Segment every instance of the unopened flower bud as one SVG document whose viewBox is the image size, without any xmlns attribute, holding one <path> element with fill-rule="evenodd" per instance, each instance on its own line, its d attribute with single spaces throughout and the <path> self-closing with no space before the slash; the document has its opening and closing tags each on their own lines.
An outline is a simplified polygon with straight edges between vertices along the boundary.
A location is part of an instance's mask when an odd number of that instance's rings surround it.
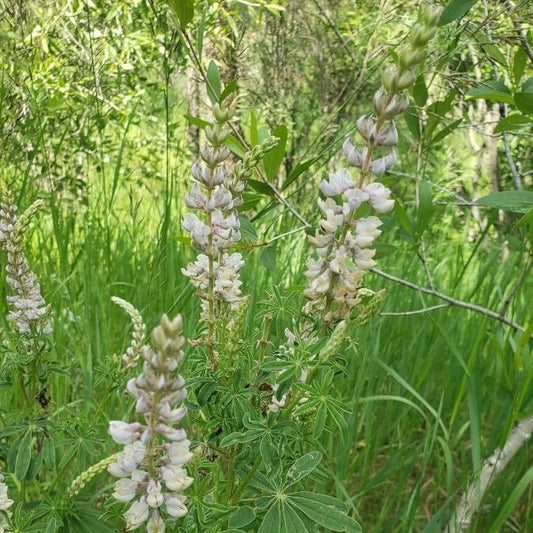
<svg viewBox="0 0 533 533">
<path fill-rule="evenodd" d="M 393 66 L 390 66 L 383 70 L 382 79 L 382 85 L 384 89 L 391 93 L 396 92 L 397 88 L 398 80 L 398 73 L 397 68 Z"/>
<path fill-rule="evenodd" d="M 415 48 L 424 47 L 427 43 L 433 36 L 435 31 L 433 27 L 427 27 L 421 24 L 417 24 L 412 31 L 410 38 L 411 43 Z"/>
<path fill-rule="evenodd" d="M 415 48 L 408 46 L 402 49 L 399 54 L 399 62 L 401 67 L 406 70 L 409 69 L 415 65 L 420 63 L 424 60 L 425 56 L 425 49 Z"/>
<path fill-rule="evenodd" d="M 403 72 L 399 78 L 397 84 L 397 89 L 399 90 L 403 90 L 408 88 L 414 84 L 416 77 L 416 76 L 413 70 L 410 70 Z"/>
<path fill-rule="evenodd" d="M 218 105 L 214 105 L 212 109 L 215 118 L 218 123 L 221 124 L 227 122 L 232 118 L 233 114 L 233 110 L 229 108 L 222 108 Z"/>
<path fill-rule="evenodd" d="M 427 6 L 423 12 L 422 19 L 425 25 L 431 27 L 437 25 L 439 20 L 442 13 L 442 8 L 439 6 Z"/>
</svg>

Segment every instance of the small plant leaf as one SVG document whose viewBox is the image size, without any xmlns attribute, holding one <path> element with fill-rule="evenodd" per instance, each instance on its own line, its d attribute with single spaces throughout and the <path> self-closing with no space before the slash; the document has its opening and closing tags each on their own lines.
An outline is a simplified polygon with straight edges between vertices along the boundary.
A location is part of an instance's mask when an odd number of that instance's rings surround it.
<svg viewBox="0 0 533 533">
<path fill-rule="evenodd" d="M 168 0 L 171 7 L 178 19 L 181 27 L 183 28 L 192 21 L 194 14 L 194 4 L 193 0 Z"/>
<path fill-rule="evenodd" d="M 221 98 L 221 80 L 219 71 L 215 61 L 211 60 L 208 67 L 207 72 L 207 90 L 208 96 L 212 103 L 213 104 L 219 103 Z"/>
<path fill-rule="evenodd" d="M 246 506 L 239 507 L 237 511 L 231 516 L 228 522 L 228 526 L 231 528 L 235 528 L 237 529 L 246 526 L 255 520 L 256 515 L 252 507 L 245 505 Z"/>
<path fill-rule="evenodd" d="M 440 18 L 438 25 L 443 26 L 457 20 L 461 19 L 475 4 L 478 0 L 452 0 L 446 7 L 443 11 Z"/>
<path fill-rule="evenodd" d="M 18 480 L 24 480 L 27 473 L 30 465 L 32 455 L 32 448 L 33 432 L 29 429 L 25 434 L 20 443 L 16 457 L 14 473 Z"/>
<path fill-rule="evenodd" d="M 263 159 L 263 166 L 268 179 L 273 180 L 275 177 L 284 159 L 288 133 L 287 126 L 281 125 L 272 132 L 272 135 L 279 138 L 280 140 L 276 146 L 267 153 Z"/>
<path fill-rule="evenodd" d="M 515 102 L 510 90 L 505 84 L 505 83 L 499 80 L 489 80 L 481 83 L 479 86 L 468 91 L 467 97 L 473 99 L 478 99 L 483 98 L 491 101 L 502 102 L 512 105 L 514 105 Z"/>
<path fill-rule="evenodd" d="M 494 193 L 478 199 L 476 203 L 480 205 L 501 209 L 507 211 L 522 213 L 528 212 L 533 206 L 533 191 L 525 191 L 506 191 Z"/>
<path fill-rule="evenodd" d="M 319 464 L 322 459 L 322 453 L 318 451 L 312 451 L 297 459 L 289 469 L 287 473 L 287 482 L 292 485 L 292 484 L 296 483 L 307 476 L 318 467 Z"/>
</svg>

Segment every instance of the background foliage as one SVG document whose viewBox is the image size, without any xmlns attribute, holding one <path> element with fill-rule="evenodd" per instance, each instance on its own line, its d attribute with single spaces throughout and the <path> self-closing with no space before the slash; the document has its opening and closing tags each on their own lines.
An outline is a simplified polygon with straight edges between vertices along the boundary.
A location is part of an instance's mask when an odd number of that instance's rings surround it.
<svg viewBox="0 0 533 533">
<path fill-rule="evenodd" d="M 342 399 L 342 410 L 326 405 L 320 436 L 324 473 L 308 482 L 345 502 L 367 532 L 439 531 L 439 516 L 447 516 L 468 481 L 521 417 L 531 414 L 533 366 L 531 347 L 531 234 L 533 201 L 518 202 L 501 196 L 475 201 L 497 191 L 531 190 L 533 171 L 533 64 L 532 7 L 529 1 L 501 2 L 451 2 L 428 60 L 419 74 L 405 122 L 400 124 L 400 165 L 386 179 L 399 204 L 383 230 L 380 268 L 391 274 L 507 315 L 529 329 L 523 334 L 482 315 L 451 306 L 416 314 L 403 313 L 441 304 L 432 297 L 372 275 L 366 281 L 373 290 L 388 288 L 382 315 L 360 330 L 338 360 L 339 373 L 316 385 Z M 0 24 L 0 178 L 15 194 L 22 208 L 41 196 L 49 207 L 32 230 L 27 253 L 54 314 L 52 418 L 63 434 L 44 463 L 57 475 L 50 485 L 67 487 L 75 476 L 113 451 L 106 433 L 107 419 L 120 417 L 127 407 L 113 354 L 128 344 L 129 327 L 126 317 L 109 300 L 114 294 L 134 302 L 152 327 L 162 312 L 183 314 L 188 335 L 194 337 L 198 307 L 192 290 L 179 270 L 193 256 L 180 227 L 191 159 L 198 150 L 198 121 L 186 118 L 205 116 L 205 87 L 181 37 L 176 19 L 166 2 L 155 0 L 3 0 Z M 272 130 L 287 141 L 278 167 L 275 160 L 265 169 L 271 182 L 311 225 L 317 224 L 316 191 L 324 172 L 338 166 L 341 141 L 355 130 L 355 117 L 371 110 L 371 97 L 379 85 L 379 70 L 413 23 L 419 2 L 382 1 L 204 1 L 199 2 L 187 32 L 205 68 L 214 59 L 225 84 L 237 78 L 239 132 L 252 144 Z M 271 316 L 269 353 L 282 343 L 287 319 L 297 313 L 307 249 L 303 231 L 266 246 L 245 248 L 244 288 L 254 303 L 247 318 Z M 249 241 L 256 244 L 301 225 L 256 176 L 243 208 Z M 493 487 L 471 531 L 488 532 L 531 462 L 532 451 L 529 443 Z M 499 527 L 502 532 L 533 530 L 532 483 L 513 500 Z M 79 499 L 100 509 L 112 482 L 103 473 Z M 27 427 L 46 433 L 33 412 L 27 412 Z M 344 422 L 343 439 L 333 433 L 335 411 Z M 8 460 L 8 446 L 0 437 L 0 461 Z M 3 364 L 17 365 L 16 356 L 6 352 Z M 251 352 L 258 339 L 248 339 Z"/>
</svg>

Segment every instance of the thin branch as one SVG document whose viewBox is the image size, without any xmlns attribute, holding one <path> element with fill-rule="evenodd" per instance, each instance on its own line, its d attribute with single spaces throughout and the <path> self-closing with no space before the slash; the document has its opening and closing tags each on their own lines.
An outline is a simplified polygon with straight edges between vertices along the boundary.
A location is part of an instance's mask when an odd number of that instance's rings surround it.
<svg viewBox="0 0 533 533">
<path fill-rule="evenodd" d="M 370 271 L 380 276 L 413 289 L 436 297 L 447 302 L 452 305 L 470 310 L 482 314 L 499 321 L 509 326 L 518 331 L 524 332 L 525 328 L 512 320 L 496 312 L 475 304 L 458 300 L 435 290 L 419 286 L 409 281 L 396 277 L 374 268 Z"/>
<path fill-rule="evenodd" d="M 522 184 L 521 175 L 518 170 L 514 161 L 510 146 L 507 132 L 504 131 L 502 136 L 507 160 L 514 180 L 516 190 L 522 190 Z M 508 105 L 504 103 L 504 117 L 508 117 Z"/>
<path fill-rule="evenodd" d="M 468 530 L 484 496 L 490 486 L 524 444 L 530 439 L 533 432 L 533 415 L 519 422 L 509 436 L 502 450 L 496 449 L 493 453 L 485 462 L 477 478 L 471 482 L 466 491 L 462 496 L 458 505 L 446 529 L 446 533 L 460 533 Z"/>
<path fill-rule="evenodd" d="M 424 314 L 428 312 L 444 308 L 450 307 L 452 305 L 448 303 L 446 304 L 441 304 L 421 309 L 401 312 L 388 312 L 380 313 L 380 316 L 409 316 L 413 315 Z"/>
<path fill-rule="evenodd" d="M 526 34 L 518 22 L 511 16 L 511 19 L 516 30 L 523 49 L 529 58 L 533 64 L 533 50 L 530 45 L 528 40 Z M 516 8 L 510 0 L 506 2 L 510 10 L 511 14 L 513 14 Z"/>
<path fill-rule="evenodd" d="M 253 248 L 258 247 L 267 246 L 278 240 L 288 236 L 299 232 L 304 230 L 309 226 L 302 226 L 276 236 L 268 240 L 259 242 L 260 243 L 256 243 L 244 244 L 240 246 L 243 248 Z"/>
</svg>

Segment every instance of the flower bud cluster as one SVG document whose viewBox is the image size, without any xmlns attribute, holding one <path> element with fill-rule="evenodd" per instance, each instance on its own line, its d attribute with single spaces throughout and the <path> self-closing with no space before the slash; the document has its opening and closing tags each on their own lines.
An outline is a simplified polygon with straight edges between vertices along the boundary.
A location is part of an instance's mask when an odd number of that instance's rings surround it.
<svg viewBox="0 0 533 533">
<path fill-rule="evenodd" d="M 136 422 L 110 421 L 109 433 L 118 444 L 125 445 L 123 450 L 115 455 L 115 459 L 107 468 L 110 473 L 118 478 L 113 495 L 118 501 L 133 502 L 125 514 L 127 530 L 135 530 L 148 520 L 147 531 L 152 533 L 165 531 L 163 512 L 174 518 L 183 517 L 187 512 L 183 491 L 193 482 L 183 467 L 193 456 L 189 449 L 190 444 L 185 431 L 176 425 L 187 413 L 186 407 L 176 407 L 186 398 L 185 380 L 175 373 L 184 357 L 183 349 L 185 342 L 181 315 L 177 315 L 172 321 L 164 314 L 159 324 L 152 332 L 152 346 L 142 347 L 142 356 L 144 360 L 143 371 L 139 377 L 131 379 L 128 383 L 126 391 L 136 399 L 136 414 L 143 415 L 144 423 Z"/>
<path fill-rule="evenodd" d="M 136 365 L 137 360 L 141 357 L 141 351 L 144 343 L 146 328 L 143 318 L 139 311 L 129 302 L 118 297 L 113 296 L 111 299 L 113 303 L 119 306 L 129 314 L 133 324 L 133 328 L 132 339 L 130 345 L 122 356 L 125 370 L 131 368 Z"/>
<path fill-rule="evenodd" d="M 9 508 L 14 504 L 13 500 L 9 499 L 8 494 L 8 489 L 7 485 L 3 481 L 4 479 L 2 474 L 0 474 L 0 533 L 4 533 L 7 529 L 8 525 L 4 517 L 4 513 L 9 516 Z"/>
<path fill-rule="evenodd" d="M 413 84 L 416 78 L 414 67 L 425 59 L 425 46 L 434 33 L 440 14 L 440 9 L 429 8 L 423 12 L 420 23 L 414 27 L 409 43 L 400 52 L 397 65 L 385 69 L 382 78 L 382 86 L 375 94 L 373 102 L 373 113 L 358 118 L 357 129 L 362 141 L 362 148 L 357 148 L 348 137 L 342 147 L 348 164 L 358 170 L 359 178 L 356 183 L 348 169 L 342 168 L 329 175 L 329 179 L 321 182 L 320 189 L 326 198 L 317 200 L 323 216 L 316 235 L 309 240 L 315 248 L 317 257 L 309 259 L 307 271 L 308 286 L 304 294 L 310 300 L 304 308 L 304 312 L 322 312 L 325 323 L 348 318 L 352 310 L 361 301 L 358 293 L 364 273 L 375 266 L 374 256 L 376 251 L 372 244 L 380 234 L 382 222 L 378 216 L 391 210 L 395 203 L 390 197 L 391 191 L 381 183 L 375 181 L 394 165 L 397 157 L 394 148 L 398 141 L 398 134 L 393 118 L 406 110 L 409 104 L 408 97 L 401 93 Z M 356 213 L 363 205 L 372 215 L 357 219 Z"/>
<path fill-rule="evenodd" d="M 6 318 L 15 325 L 20 334 L 50 335 L 53 331 L 50 321 L 46 316 L 48 309 L 42 296 L 37 278 L 27 263 L 23 250 L 23 238 L 31 219 L 42 205 L 42 201 L 38 200 L 27 209 L 19 219 L 17 215 L 17 208 L 10 198 L 6 197 L 0 204 L 0 246 L 7 254 L 6 280 L 13 294 L 7 297 L 11 310 Z"/>
</svg>

